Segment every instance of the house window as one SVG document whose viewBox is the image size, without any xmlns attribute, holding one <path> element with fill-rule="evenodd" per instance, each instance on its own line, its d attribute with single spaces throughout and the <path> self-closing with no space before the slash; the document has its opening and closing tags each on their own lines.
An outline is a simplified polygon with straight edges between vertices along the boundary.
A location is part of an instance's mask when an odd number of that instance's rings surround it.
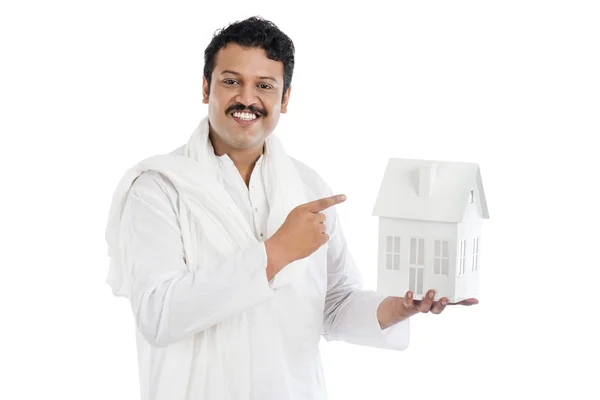
<svg viewBox="0 0 600 400">
<path fill-rule="evenodd" d="M 469 201 L 469 203 L 473 203 L 474 201 L 474 190 L 470 190 Z"/>
<path fill-rule="evenodd" d="M 440 275 L 444 275 L 448 276 L 449 264 L 449 242 L 445 240 L 435 240 L 434 247 L 434 274 Z"/>
<path fill-rule="evenodd" d="M 400 270 L 400 237 L 392 236 L 386 236 L 386 269 L 391 270 Z"/>
<path fill-rule="evenodd" d="M 459 243 L 460 247 L 459 254 L 459 262 L 457 270 L 457 275 L 460 276 L 464 274 L 465 272 L 465 254 L 466 240 L 461 240 Z"/>
<path fill-rule="evenodd" d="M 478 271 L 479 263 L 479 238 L 474 238 L 473 241 L 473 249 L 472 270 L 474 271 Z"/>
</svg>

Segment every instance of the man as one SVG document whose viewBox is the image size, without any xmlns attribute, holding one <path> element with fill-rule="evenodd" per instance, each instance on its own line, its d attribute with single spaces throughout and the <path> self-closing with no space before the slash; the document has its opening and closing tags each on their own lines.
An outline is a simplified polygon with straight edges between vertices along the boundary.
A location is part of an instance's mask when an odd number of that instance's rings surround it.
<svg viewBox="0 0 600 400">
<path fill-rule="evenodd" d="M 374 292 L 361 289 L 361 277 L 347 248 L 334 206 L 346 200 L 344 195 L 334 195 L 316 172 L 288 155 L 273 135 L 281 113 L 287 113 L 294 65 L 294 43 L 272 23 L 256 17 L 235 23 L 216 33 L 205 52 L 203 102 L 208 105 L 208 114 L 186 145 L 168 154 L 143 161 L 125 175 L 115 193 L 107 233 L 112 262 L 108 281 L 115 294 L 130 299 L 136 323 L 142 399 L 158 400 L 241 399 L 326 399 L 318 346 L 320 338 L 388 349 L 405 350 L 409 340 L 409 317 L 418 313 L 440 314 L 448 303 L 446 297 L 435 301 L 433 290 L 421 301 L 413 300 L 410 291 L 403 297 L 378 297 Z M 476 304 L 474 298 L 460 304 Z"/>
</svg>

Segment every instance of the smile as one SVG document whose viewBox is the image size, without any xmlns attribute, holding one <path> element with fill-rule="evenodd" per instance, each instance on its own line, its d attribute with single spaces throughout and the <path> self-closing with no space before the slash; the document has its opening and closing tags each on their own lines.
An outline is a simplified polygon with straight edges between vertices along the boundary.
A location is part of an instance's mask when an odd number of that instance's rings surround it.
<svg viewBox="0 0 600 400">
<path fill-rule="evenodd" d="M 242 125 L 250 125 L 256 122 L 260 117 L 260 116 L 250 112 L 233 112 L 231 115 L 235 121 Z"/>
</svg>

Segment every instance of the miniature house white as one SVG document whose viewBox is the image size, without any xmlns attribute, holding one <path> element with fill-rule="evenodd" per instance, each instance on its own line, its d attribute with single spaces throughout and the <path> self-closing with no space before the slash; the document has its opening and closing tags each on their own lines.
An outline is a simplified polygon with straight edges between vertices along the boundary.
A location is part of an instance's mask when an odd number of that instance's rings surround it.
<svg viewBox="0 0 600 400">
<path fill-rule="evenodd" d="M 388 162 L 372 214 L 379 217 L 379 230 L 377 293 L 386 296 L 404 296 L 408 290 L 412 291 L 416 300 L 422 299 L 427 290 L 434 289 L 436 293 L 435 300 L 446 296 L 451 303 L 477 296 L 479 291 L 480 251 L 482 221 L 489 218 L 479 165 L 472 163 L 391 158 Z"/>
</svg>

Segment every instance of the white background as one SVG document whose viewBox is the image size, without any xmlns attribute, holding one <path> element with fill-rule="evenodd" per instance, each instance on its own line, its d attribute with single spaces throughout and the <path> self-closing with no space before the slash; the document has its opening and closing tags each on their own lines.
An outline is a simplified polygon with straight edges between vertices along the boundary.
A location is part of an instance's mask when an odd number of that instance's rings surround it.
<svg viewBox="0 0 600 400">
<path fill-rule="evenodd" d="M 593 1 L 424 1 L 387 5 L 382 0 L 336 6 L 324 2 L 122 1 L 7 1 L 0 6 L 0 138 L 2 189 L 0 392 L 0 399 L 91 399 L 131 400 L 139 397 L 132 315 L 125 300 L 114 299 L 104 281 L 108 267 L 104 230 L 112 193 L 124 170 L 143 158 L 183 145 L 207 109 L 201 102 L 203 52 L 216 28 L 256 14 L 272 20 L 295 41 L 297 61 L 289 110 L 277 129 L 289 153 L 318 170 L 335 191 L 347 194 L 348 200 L 338 208 L 350 247 L 364 275 L 366 288 L 376 288 L 377 220 L 371 213 L 385 165 L 389 156 L 479 162 L 492 219 L 486 221 L 481 245 L 482 294 L 476 307 L 447 309 L 443 314 L 413 317 L 411 346 L 402 353 L 335 343 L 322 343 L 330 399 L 445 399 L 564 398 L 599 399 L 600 236 L 599 231 L 600 36 L 599 7 Z"/>
</svg>

